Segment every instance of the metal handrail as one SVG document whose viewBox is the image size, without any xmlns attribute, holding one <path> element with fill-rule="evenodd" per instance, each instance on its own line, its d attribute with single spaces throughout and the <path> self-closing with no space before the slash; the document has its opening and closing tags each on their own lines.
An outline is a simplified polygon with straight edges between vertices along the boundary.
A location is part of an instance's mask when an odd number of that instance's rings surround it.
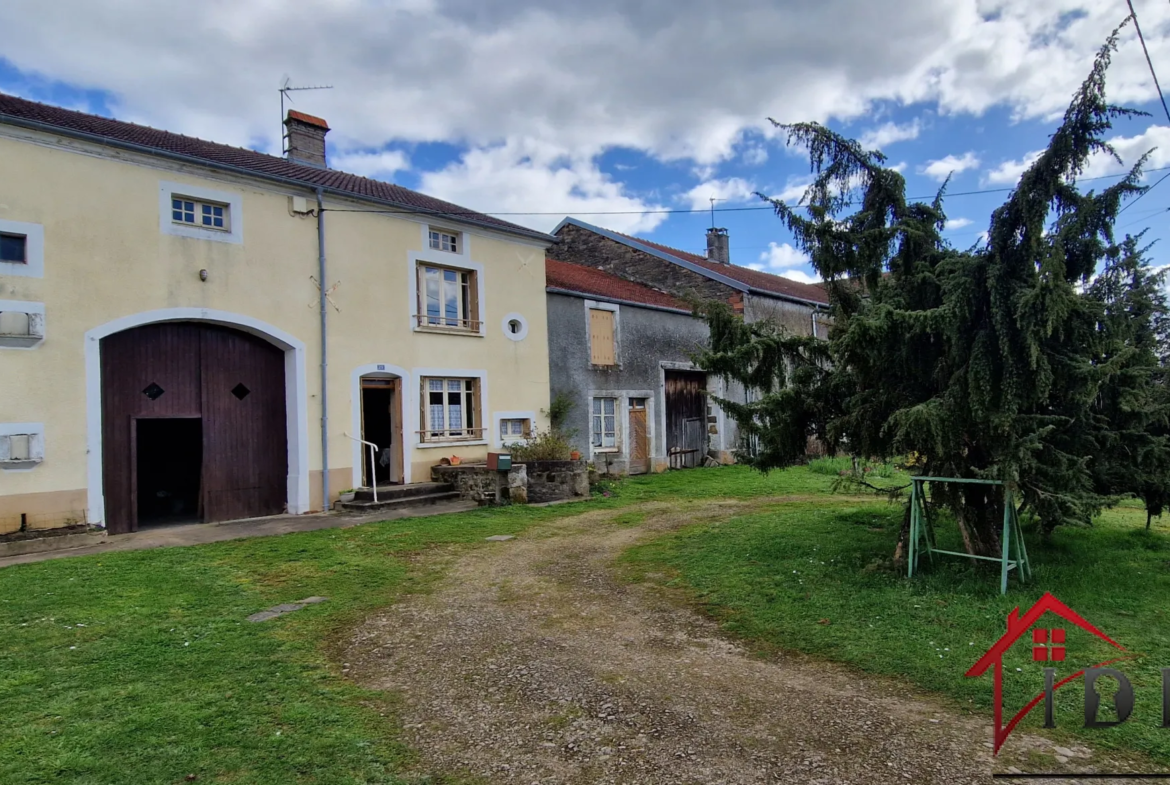
<svg viewBox="0 0 1170 785">
<path fill-rule="evenodd" d="M 377 493 L 377 484 L 375 458 L 375 452 L 377 448 L 377 444 L 352 436 L 347 432 L 343 432 L 345 436 L 370 447 L 371 462 L 370 466 L 372 481 L 373 500 L 376 504 L 378 500 Z"/>
</svg>

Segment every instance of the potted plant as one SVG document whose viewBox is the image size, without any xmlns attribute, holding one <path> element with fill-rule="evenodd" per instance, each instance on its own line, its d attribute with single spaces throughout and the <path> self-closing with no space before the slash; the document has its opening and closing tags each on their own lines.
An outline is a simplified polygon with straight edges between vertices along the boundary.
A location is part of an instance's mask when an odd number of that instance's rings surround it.
<svg viewBox="0 0 1170 785">
<path fill-rule="evenodd" d="M 579 450 L 574 449 L 570 453 L 570 459 L 574 461 L 580 460 L 581 454 Z"/>
<path fill-rule="evenodd" d="M 352 502 L 356 495 L 356 489 L 350 488 L 340 491 L 339 496 L 339 501 L 344 502 Z"/>
</svg>

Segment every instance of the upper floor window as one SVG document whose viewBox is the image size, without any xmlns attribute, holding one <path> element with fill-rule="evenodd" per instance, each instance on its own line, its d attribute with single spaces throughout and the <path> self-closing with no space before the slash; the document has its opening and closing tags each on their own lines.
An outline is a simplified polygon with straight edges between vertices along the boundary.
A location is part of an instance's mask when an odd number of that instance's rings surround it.
<svg viewBox="0 0 1170 785">
<path fill-rule="evenodd" d="M 172 220 L 176 223 L 207 229 L 226 232 L 230 231 L 230 205 L 198 200 L 176 195 L 171 199 L 171 208 Z"/>
<path fill-rule="evenodd" d="M 443 442 L 457 440 L 475 440 L 483 438 L 484 429 L 476 426 L 480 419 L 479 380 L 475 378 L 432 378 L 422 378 L 423 419 L 422 442 Z"/>
<path fill-rule="evenodd" d="M 478 289 L 475 271 L 443 267 L 420 262 L 418 270 L 419 279 L 418 288 L 419 298 L 418 317 L 420 326 L 442 328 L 472 332 L 480 332 L 480 323 L 478 309 Z"/>
<path fill-rule="evenodd" d="M 23 234 L 6 233 L 0 232 L 0 262 L 16 264 L 27 264 L 28 260 L 27 243 L 28 237 Z"/>
<path fill-rule="evenodd" d="M 614 311 L 592 308 L 588 310 L 589 316 L 590 359 L 591 365 L 610 366 L 616 365 L 616 346 L 614 324 Z"/>
<path fill-rule="evenodd" d="M 430 248 L 437 250 L 454 253 L 460 253 L 459 244 L 459 236 L 456 234 L 433 229 L 429 231 L 429 244 Z"/>
</svg>

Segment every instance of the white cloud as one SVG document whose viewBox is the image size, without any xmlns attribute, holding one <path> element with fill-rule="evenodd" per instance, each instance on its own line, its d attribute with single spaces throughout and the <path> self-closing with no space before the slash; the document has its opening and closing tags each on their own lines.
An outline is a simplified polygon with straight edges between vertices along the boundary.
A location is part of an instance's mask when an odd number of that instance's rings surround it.
<svg viewBox="0 0 1170 785">
<path fill-rule="evenodd" d="M 966 227 L 973 223 L 972 219 L 962 218 L 948 218 L 945 227 L 946 232 Z"/>
<path fill-rule="evenodd" d="M 1104 36 L 1122 16 L 1115 4 L 1091 0 L 912 0 L 891 4 L 838 0 L 821 3 L 746 0 L 717 9 L 699 0 L 600 1 L 584 5 L 542 0 L 309 0 L 289 5 L 266 0 L 240 0 L 197 15 L 187 5 L 143 0 L 58 0 L 49 14 L 38 0 L 7 0 L 0 5 L 5 61 L 24 73 L 108 93 L 115 116 L 224 142 L 280 150 L 280 127 L 273 108 L 281 75 L 290 71 L 295 84 L 334 84 L 333 90 L 296 94 L 296 107 L 328 119 L 338 149 L 382 149 L 390 142 L 444 142 L 477 152 L 533 140 L 574 161 L 567 171 L 595 183 L 597 157 L 607 149 L 630 148 L 660 160 L 711 166 L 734 157 L 751 131 L 775 139 L 768 115 L 782 122 L 852 120 L 869 116 L 876 101 L 935 104 L 940 114 L 981 113 L 993 106 L 1007 106 L 1014 118 L 1052 118 L 1060 113 L 1087 72 Z M 1118 104 L 1151 100 L 1156 94 L 1131 25 L 1109 73 L 1110 99 Z M 1153 62 L 1170 62 L 1170 3 L 1146 3 L 1142 19 Z M 455 167 L 440 180 L 454 188 L 452 178 L 475 169 Z M 877 134 L 909 133 L 905 126 L 879 127 Z M 544 194 L 534 193 L 537 206 L 549 203 Z"/>
<path fill-rule="evenodd" d="M 771 242 L 767 250 L 760 254 L 759 263 L 751 266 L 758 269 L 774 272 L 802 266 L 809 262 L 809 256 L 805 253 L 788 243 L 781 243 Z"/>
<path fill-rule="evenodd" d="M 747 148 L 742 157 L 743 162 L 749 166 L 759 166 L 767 162 L 769 156 L 767 150 L 762 146 L 755 146 Z"/>
<path fill-rule="evenodd" d="M 928 161 L 925 166 L 919 169 L 920 173 L 940 182 L 944 181 L 952 174 L 956 175 L 979 166 L 979 158 L 969 150 L 960 157 L 953 155 L 948 155 L 941 159 Z"/>
<path fill-rule="evenodd" d="M 1104 35 L 1121 17 L 1115 5 L 1092 0 L 1013 3 L 1006 0 L 908 0 L 898 4 L 801 3 L 748 0 L 713 12 L 709 3 L 692 0 L 568 4 L 546 0 L 306 0 L 288 7 L 268 0 L 238 0 L 220 13 L 191 15 L 187 6 L 139 0 L 60 0 L 49 15 L 37 0 L 8 0 L 0 6 L 6 61 L 29 74 L 111 92 L 117 115 L 240 145 L 264 137 L 270 149 L 279 149 L 279 127 L 271 107 L 281 75 L 292 68 L 294 83 L 330 83 L 334 90 L 297 94 L 297 107 L 328 118 L 343 147 L 381 148 L 388 140 L 445 141 L 479 147 L 531 136 L 578 156 L 622 145 L 662 158 L 715 162 L 729 158 L 747 130 L 772 134 L 766 115 L 782 121 L 850 119 L 866 116 L 874 101 L 936 102 L 942 113 L 979 113 L 996 104 L 1008 105 L 1016 117 L 1049 117 L 1061 111 L 1086 73 Z M 1154 98 L 1153 86 L 1130 27 L 1110 74 L 1110 99 L 1121 103 Z M 1170 3 L 1148 3 L 1142 17 L 1154 62 L 1170 61 Z M 208 79 L 209 64 L 232 79 Z M 572 43 L 537 47 L 540 40 Z"/>
<path fill-rule="evenodd" d="M 343 171 L 364 176 L 392 180 L 395 173 L 410 170 L 410 158 L 403 152 L 396 149 L 378 152 L 346 152 L 332 155 L 329 161 L 330 167 Z"/>
<path fill-rule="evenodd" d="M 1021 159 L 1004 161 L 1000 165 L 989 171 L 982 180 L 986 184 L 1015 186 L 1021 176 L 1036 160 L 1043 153 L 1042 149 L 1026 153 Z"/>
<path fill-rule="evenodd" d="M 719 202 L 742 202 L 754 199 L 753 195 L 757 188 L 753 183 L 738 177 L 734 177 L 722 180 L 711 180 L 695 186 L 683 195 L 682 199 L 687 202 L 692 209 L 708 209 L 711 205 L 710 199 L 714 198 Z"/>
<path fill-rule="evenodd" d="M 811 185 L 814 179 L 812 176 L 801 176 L 799 177 L 789 177 L 786 182 L 784 189 L 778 194 L 773 194 L 772 198 L 793 204 L 802 199 L 809 185 Z"/>
<path fill-rule="evenodd" d="M 1129 137 L 1118 136 L 1109 140 L 1122 160 L 1121 164 L 1107 154 L 1097 153 L 1091 159 L 1082 177 L 1093 177 L 1124 173 L 1145 154 L 1153 150 L 1146 164 L 1147 169 L 1170 166 L 1170 127 L 1164 126 L 1152 125 L 1141 134 Z"/>
<path fill-rule="evenodd" d="M 816 284 L 821 283 L 822 279 L 815 275 L 801 270 L 797 270 L 793 269 L 784 271 L 779 273 L 780 276 L 805 284 Z"/>
<path fill-rule="evenodd" d="M 920 121 L 916 118 L 910 123 L 900 126 L 893 122 L 888 122 L 876 128 L 870 129 L 860 136 L 859 142 L 864 148 L 872 150 L 880 150 L 892 144 L 902 141 L 911 140 L 917 138 L 920 132 Z"/>
<path fill-rule="evenodd" d="M 468 208 L 489 212 L 522 212 L 537 209 L 554 215 L 508 215 L 505 219 L 542 231 L 549 231 L 566 215 L 578 215 L 585 220 L 599 220 L 608 228 L 625 233 L 650 232 L 666 218 L 666 214 L 647 212 L 664 208 L 626 193 L 622 184 L 610 180 L 588 157 L 568 158 L 530 139 L 493 147 L 473 149 L 441 171 L 423 173 L 419 190 Z M 589 214 L 608 212 L 629 213 L 599 216 L 594 219 Z"/>
</svg>

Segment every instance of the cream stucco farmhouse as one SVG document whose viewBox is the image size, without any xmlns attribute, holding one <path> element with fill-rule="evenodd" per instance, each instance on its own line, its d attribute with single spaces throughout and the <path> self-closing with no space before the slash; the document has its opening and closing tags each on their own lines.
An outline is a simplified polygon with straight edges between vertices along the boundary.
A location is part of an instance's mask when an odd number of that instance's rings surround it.
<svg viewBox="0 0 1170 785">
<path fill-rule="evenodd" d="M 324 120 L 292 111 L 287 120 L 289 154 L 283 158 L 0 95 L 0 534 L 86 523 L 125 533 L 152 519 L 218 520 L 323 509 L 342 489 L 377 483 L 417 483 L 445 455 L 480 460 L 508 428 L 537 426 L 550 398 L 544 260 L 551 237 L 395 186 L 326 168 Z"/>
</svg>

